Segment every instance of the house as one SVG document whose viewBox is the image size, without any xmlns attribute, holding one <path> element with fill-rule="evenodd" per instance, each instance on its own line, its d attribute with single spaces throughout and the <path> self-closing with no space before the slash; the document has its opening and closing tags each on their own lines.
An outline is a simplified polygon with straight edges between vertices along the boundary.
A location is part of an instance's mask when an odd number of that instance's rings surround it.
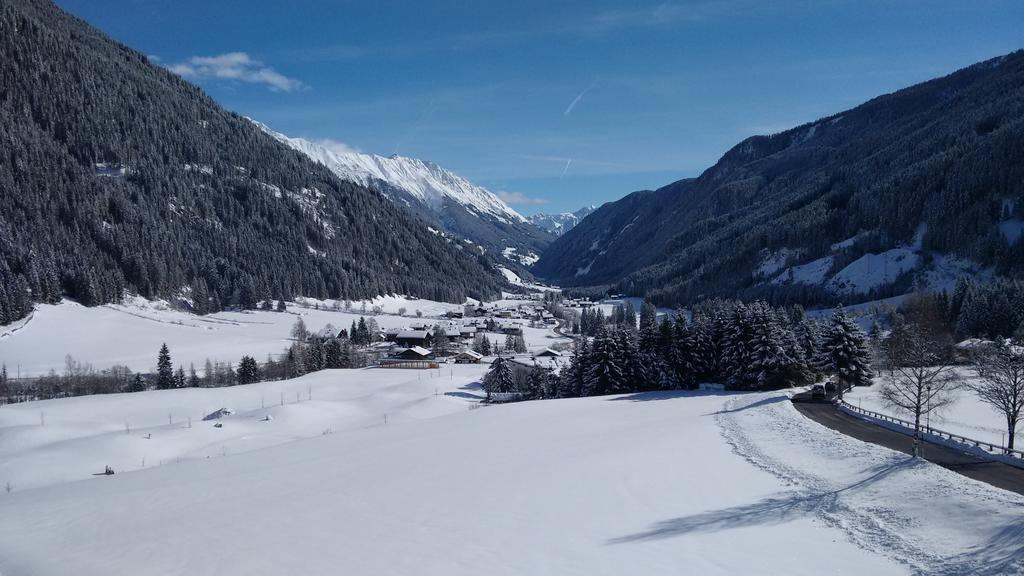
<svg viewBox="0 0 1024 576">
<path fill-rule="evenodd" d="M 460 364 L 479 364 L 483 357 L 481 354 L 471 350 L 467 350 L 459 353 L 455 358 L 455 363 Z"/>
<path fill-rule="evenodd" d="M 417 347 L 426 347 L 430 345 L 430 334 L 425 330 L 405 330 L 397 333 L 393 340 L 396 345 L 406 348 Z"/>
<path fill-rule="evenodd" d="M 405 360 L 422 360 L 430 358 L 433 353 L 429 350 L 418 346 L 415 346 L 403 349 L 396 349 L 392 355 L 393 358 Z"/>
<path fill-rule="evenodd" d="M 444 315 L 450 319 L 460 319 L 464 317 L 464 311 L 449 311 Z"/>
<path fill-rule="evenodd" d="M 432 357 L 431 351 L 414 345 L 413 347 L 396 349 L 389 358 L 381 359 L 377 364 L 382 368 L 423 369 L 436 369 L 440 366 Z"/>
<path fill-rule="evenodd" d="M 564 355 L 559 351 L 557 351 L 550 348 L 545 348 L 544 350 L 537 353 L 534 356 L 538 358 L 550 357 L 552 358 L 561 357 Z"/>
<path fill-rule="evenodd" d="M 501 327 L 501 333 L 508 335 L 519 335 L 521 332 L 521 328 L 518 326 L 513 324 L 509 324 Z"/>
</svg>

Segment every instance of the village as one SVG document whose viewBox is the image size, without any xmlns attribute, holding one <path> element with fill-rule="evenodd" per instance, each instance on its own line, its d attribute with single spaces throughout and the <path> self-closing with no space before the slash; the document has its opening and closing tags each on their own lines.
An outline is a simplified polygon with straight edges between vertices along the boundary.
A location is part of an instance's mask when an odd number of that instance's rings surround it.
<svg viewBox="0 0 1024 576">
<path fill-rule="evenodd" d="M 545 304 L 542 292 L 523 295 L 506 294 L 506 299 L 493 303 L 469 302 L 460 310 L 450 310 L 435 318 L 417 318 L 406 326 L 379 330 L 379 341 L 369 346 L 376 365 L 382 368 L 436 370 L 443 364 L 487 364 L 499 356 L 510 361 L 515 379 L 526 379 L 534 370 L 545 370 L 557 375 L 569 357 L 572 340 L 560 332 L 563 321 L 555 317 Z M 508 401 L 517 399 L 515 393 L 494 396 L 491 401 Z"/>
</svg>

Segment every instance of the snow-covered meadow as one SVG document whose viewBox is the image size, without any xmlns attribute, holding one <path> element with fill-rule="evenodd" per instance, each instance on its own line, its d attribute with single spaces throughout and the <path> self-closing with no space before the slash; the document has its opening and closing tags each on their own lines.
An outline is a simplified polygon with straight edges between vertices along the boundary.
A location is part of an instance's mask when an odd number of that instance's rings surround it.
<svg viewBox="0 0 1024 576">
<path fill-rule="evenodd" d="M 316 332 L 331 324 L 337 329 L 347 328 L 362 316 L 372 316 L 382 329 L 400 329 L 416 324 L 434 325 L 446 311 L 463 311 L 463 305 L 391 296 L 367 302 L 365 314 L 359 301 L 354 303 L 351 311 L 335 308 L 335 301 L 306 300 L 307 307 L 291 304 L 285 313 L 263 311 L 225 312 L 199 316 L 173 309 L 164 303 L 135 298 L 120 304 L 88 308 L 71 301 L 64 301 L 56 305 L 38 304 L 31 318 L 26 322 L 0 327 L 0 363 L 6 365 L 11 376 L 41 375 L 52 369 L 61 372 L 65 366 L 65 356 L 70 354 L 75 360 L 88 363 L 98 370 L 124 364 L 134 371 L 152 371 L 155 365 L 157 352 L 162 343 L 167 342 L 175 365 L 202 367 L 205 360 L 236 362 L 245 354 L 262 361 L 269 354 L 279 356 L 289 345 L 290 329 L 300 316 L 309 330 Z M 525 321 L 515 320 L 522 325 L 526 343 L 531 350 L 540 350 L 555 343 L 568 341 L 545 328 L 530 328 Z M 380 314 L 371 314 L 377 305 L 382 309 Z M 397 315 L 404 308 L 405 316 Z"/>
<path fill-rule="evenodd" d="M 456 367 L 456 374 L 424 380 L 409 371 L 353 370 L 327 372 L 290 381 L 212 390 L 182 390 L 80 398 L 25 404 L 0 430 L 21 437 L 3 470 L 76 462 L 98 471 L 116 453 L 139 457 L 130 444 L 152 448 L 161 443 L 193 457 L 178 458 L 169 450 L 163 465 L 74 481 L 55 472 L 48 481 L 0 495 L 0 574 L 65 574 L 72 564 L 78 574 L 147 573 L 158 574 L 657 574 L 1003 574 L 1020 572 L 1023 498 L 977 483 L 935 466 L 840 435 L 801 417 L 782 394 L 664 393 L 542 401 L 469 409 L 480 367 Z M 192 429 L 160 423 L 169 405 L 201 412 L 204 404 L 233 404 L 239 412 L 222 420 L 224 428 L 194 421 Z M 313 400 L 264 409 L 254 407 L 270 385 L 288 386 L 301 393 L 313 384 Z M 116 430 L 122 416 L 147 424 L 151 429 Z M 48 410 L 46 427 L 32 421 L 39 406 Z M 43 427 L 59 431 L 54 438 L 41 438 Z M 218 433 L 230 439 L 203 445 Z"/>
<path fill-rule="evenodd" d="M 421 371 L 376 369 L 326 370 L 289 380 L 219 388 L 192 388 L 67 398 L 0 406 L 0 486 L 10 485 L 16 490 L 85 479 L 109 466 L 120 472 L 242 453 L 296 440 L 412 419 L 432 417 L 467 410 L 482 395 L 476 385 L 487 366 L 483 365 L 446 365 L 438 370 Z M 202 420 L 221 408 L 235 413 L 216 420 Z"/>
</svg>

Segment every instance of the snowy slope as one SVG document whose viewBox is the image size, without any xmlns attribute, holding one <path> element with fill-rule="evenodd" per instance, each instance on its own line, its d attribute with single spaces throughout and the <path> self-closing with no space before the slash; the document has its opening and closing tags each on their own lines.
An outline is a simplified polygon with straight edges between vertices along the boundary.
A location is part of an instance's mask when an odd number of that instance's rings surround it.
<svg viewBox="0 0 1024 576">
<path fill-rule="evenodd" d="M 533 224 L 557 236 L 559 236 L 572 229 L 590 213 L 597 209 L 595 206 L 591 205 L 582 208 L 574 212 L 568 212 L 553 214 L 547 214 L 541 213 L 532 215 L 528 218 Z"/>
<path fill-rule="evenodd" d="M 238 454 L 306 438 L 349 431 L 382 424 L 386 414 L 390 424 L 466 411 L 470 400 L 483 395 L 475 385 L 486 369 L 486 365 L 451 365 L 439 370 L 421 371 L 374 369 L 320 371 L 290 380 L 220 388 L 197 388 L 69 398 L 8 405 L 0 409 L 0 486 L 9 483 L 17 490 L 87 479 L 108 465 L 122 472 L 199 459 Z M 202 418 L 224 407 L 235 413 L 209 422 Z"/>
<path fill-rule="evenodd" d="M 474 184 L 456 174 L 428 161 L 394 155 L 389 157 L 352 151 L 338 150 L 300 138 L 293 138 L 277 132 L 258 122 L 254 122 L 263 130 L 282 142 L 326 166 L 341 178 L 375 189 L 380 181 L 405 191 L 434 210 L 440 210 L 446 201 L 453 201 L 483 214 L 489 214 L 506 222 L 514 221 L 525 222 L 525 218 L 488 190 Z"/>
<path fill-rule="evenodd" d="M 29 321 L 0 327 L 0 364 L 6 365 L 11 376 L 43 375 L 50 370 L 63 371 L 67 354 L 98 369 L 106 369 L 115 364 L 127 365 L 131 370 L 149 372 L 154 369 L 157 351 L 162 343 L 168 343 L 175 366 L 182 365 L 187 370 L 191 363 L 201 370 L 205 359 L 235 363 L 245 354 L 262 361 L 269 354 L 277 356 L 290 344 L 290 330 L 300 316 L 310 331 L 317 332 L 331 324 L 336 329 L 347 328 L 361 316 L 372 317 L 372 312 L 361 313 L 362 303 L 356 301 L 351 312 L 333 309 L 334 302 L 307 300 L 309 308 L 290 304 L 287 313 L 258 311 L 228 312 L 199 316 L 171 309 L 160 303 L 136 298 L 120 305 L 108 305 L 90 308 L 68 301 L 55 305 L 39 304 Z M 461 311 L 463 306 L 387 295 L 366 303 L 368 311 L 380 305 L 384 313 L 373 316 L 381 329 L 402 329 L 416 323 L 431 325 L 445 321 L 437 317 L 448 311 Z M 531 350 L 540 350 L 567 339 L 555 335 L 551 329 L 530 328 L 525 320 L 508 320 L 522 325 L 527 345 Z M 407 312 L 404 317 L 397 314 L 402 307 Z M 492 339 L 505 337 L 492 333 Z"/>
<path fill-rule="evenodd" d="M 70 564 L 80 576 L 96 574 L 373 574 L 377 575 L 650 574 L 907 574 L 907 568 L 887 558 L 892 528 L 921 533 L 912 522 L 880 528 L 878 541 L 856 546 L 838 525 L 823 521 L 825 511 L 800 502 L 811 488 L 757 469 L 729 445 L 742 437 L 742 431 L 723 436 L 722 419 L 761 413 L 764 406 L 715 417 L 731 397 L 668 393 L 632 398 L 593 398 L 535 402 L 457 411 L 440 417 L 374 425 L 257 450 L 0 495 L 0 572 L 7 576 L 65 574 Z M 963 548 L 991 534 L 992 517 L 965 526 Z M 935 512 L 956 510 L 964 502 L 956 491 L 934 502 Z M 852 489 L 833 497 L 841 506 L 858 504 L 865 492 Z M 970 487 L 991 499 L 990 508 L 1014 500 L 996 491 Z M 772 436 L 797 451 L 808 441 L 805 436 Z M 857 480 L 875 473 L 843 465 L 840 473 Z M 901 473 L 929 480 L 944 473 L 910 468 Z M 872 464 L 885 463 L 890 453 L 864 448 Z M 879 507 L 879 519 L 897 521 L 901 510 Z M 954 536 L 961 529 L 947 521 L 941 526 Z M 878 481 L 875 490 L 897 487 Z"/>
</svg>

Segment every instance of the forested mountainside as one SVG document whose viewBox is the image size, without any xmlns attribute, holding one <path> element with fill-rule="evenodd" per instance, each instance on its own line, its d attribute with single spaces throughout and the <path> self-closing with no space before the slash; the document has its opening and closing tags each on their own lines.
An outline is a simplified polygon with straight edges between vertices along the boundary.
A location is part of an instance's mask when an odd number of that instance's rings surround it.
<svg viewBox="0 0 1024 576">
<path fill-rule="evenodd" d="M 147 297 L 170 296 L 190 287 L 200 313 L 229 304 L 252 305 L 258 298 L 299 296 L 360 298 L 395 292 L 448 301 L 497 294 L 503 281 L 485 259 L 429 231 L 421 221 L 377 193 L 338 178 L 326 168 L 278 142 L 245 119 L 224 109 L 195 87 L 44 0 L 5 0 L 0 6 L 0 302 L 0 323 L 25 315 L 32 301 L 52 301 L 65 294 L 89 305 L 113 301 L 127 288 Z"/>
<path fill-rule="evenodd" d="M 1024 243 L 1019 242 L 1024 222 L 1024 52 L 1019 51 L 872 100 L 853 109 L 771 136 L 755 136 L 740 143 L 697 178 L 682 180 L 655 191 L 638 192 L 602 207 L 552 244 L 533 269 L 542 278 L 572 286 L 609 286 L 612 291 L 649 296 L 663 304 L 682 304 L 713 296 L 736 296 L 784 302 L 858 301 L 905 292 L 918 284 L 951 285 L 948 277 L 963 273 L 1019 276 L 1024 266 Z"/>
<path fill-rule="evenodd" d="M 521 274 L 526 273 L 525 263 L 532 264 L 553 239 L 552 234 L 530 222 L 493 193 L 432 162 L 395 155 L 387 157 L 348 150 L 343 151 L 301 138 L 287 136 L 257 122 L 262 129 L 280 141 L 318 161 L 344 180 L 352 181 L 382 193 L 393 201 L 413 212 L 435 229 L 453 234 L 501 257 Z"/>
</svg>

